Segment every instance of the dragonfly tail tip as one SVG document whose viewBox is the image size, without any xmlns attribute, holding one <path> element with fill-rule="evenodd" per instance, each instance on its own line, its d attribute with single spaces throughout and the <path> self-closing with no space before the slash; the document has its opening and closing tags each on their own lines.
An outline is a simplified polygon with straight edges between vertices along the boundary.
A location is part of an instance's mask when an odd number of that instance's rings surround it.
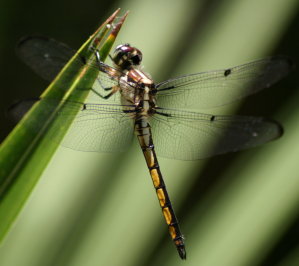
<svg viewBox="0 0 299 266">
<path fill-rule="evenodd" d="M 177 249 L 178 252 L 180 257 L 181 257 L 182 260 L 186 260 L 186 251 L 184 246 L 178 246 Z"/>
</svg>

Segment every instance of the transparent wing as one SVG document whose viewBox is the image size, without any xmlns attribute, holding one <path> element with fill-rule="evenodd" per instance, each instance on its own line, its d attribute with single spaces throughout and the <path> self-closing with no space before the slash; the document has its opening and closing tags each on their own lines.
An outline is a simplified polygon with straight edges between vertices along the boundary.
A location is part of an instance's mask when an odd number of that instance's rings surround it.
<svg viewBox="0 0 299 266">
<path fill-rule="evenodd" d="M 61 101 L 57 99 L 39 99 L 43 105 L 45 113 L 52 111 L 58 103 L 64 107 L 61 111 L 55 114 L 58 119 L 55 120 L 53 133 L 65 127 L 64 120 L 69 119 L 74 120 L 66 136 L 61 144 L 74 150 L 108 152 L 113 152 L 124 151 L 130 145 L 133 133 L 133 123 L 131 118 L 127 114 L 123 112 L 123 108 L 132 112 L 130 106 L 125 106 L 120 105 L 120 94 L 116 93 L 108 99 L 101 98 L 109 93 L 109 87 L 118 86 L 118 77 L 124 74 L 118 70 L 103 63 L 99 64 L 95 58 L 86 63 L 84 58 L 80 58 L 76 60 L 79 68 L 85 64 L 99 71 L 97 80 L 91 88 L 76 88 L 90 91 L 85 103 L 81 103 L 69 101 Z M 17 47 L 17 51 L 20 58 L 39 75 L 45 79 L 51 81 L 56 76 L 75 53 L 75 52 L 67 46 L 50 38 L 37 36 L 29 36 L 20 41 Z M 37 99 L 23 101 L 13 105 L 10 112 L 14 117 L 20 119 Z M 38 121 L 31 121 L 30 130 L 36 130 Z M 55 135 L 49 137 L 55 140 Z M 78 107 L 82 110 L 78 113 Z"/>
<path fill-rule="evenodd" d="M 230 103 L 236 100 L 247 96 L 272 85 L 285 76 L 291 69 L 293 65 L 289 58 L 282 56 L 275 56 L 252 62 L 223 70 L 219 70 L 199 73 L 183 76 L 168 80 L 158 84 L 157 88 L 158 106 L 169 107 L 174 106 L 182 108 L 207 108 L 219 106 Z"/>
<path fill-rule="evenodd" d="M 24 63 L 28 65 L 33 71 L 48 81 L 52 81 L 70 59 L 76 52 L 66 45 L 50 38 L 39 36 L 29 36 L 22 39 L 17 46 L 17 53 Z M 86 63 L 84 58 L 75 60 L 78 66 L 78 68 L 86 64 L 99 71 L 98 77 L 92 88 L 83 88 L 86 89 L 90 89 L 92 94 L 98 99 L 100 95 L 104 96 L 108 94 L 108 89 L 114 86 L 118 86 L 118 77 L 124 74 L 120 71 L 103 63 L 99 64 L 95 58 Z M 120 99 L 117 97 L 112 97 L 105 102 L 108 103 L 116 102 Z M 72 76 L 73 72 L 68 74 Z"/>
<path fill-rule="evenodd" d="M 122 106 L 112 105 L 89 104 L 85 104 L 83 109 L 76 115 L 75 119 L 70 128 L 62 143 L 63 146 L 76 150 L 84 151 L 103 152 L 119 152 L 126 151 L 131 144 L 134 134 L 133 120 L 129 116 L 129 115 L 123 112 Z M 62 117 L 74 115 L 72 111 L 75 103 L 67 103 L 67 109 L 59 115 Z M 131 109 L 129 106 L 127 110 Z M 58 124 L 57 127 L 62 126 Z"/>
<path fill-rule="evenodd" d="M 22 39 L 18 44 L 16 50 L 18 55 L 26 65 L 33 69 L 33 71 L 39 75 L 46 80 L 52 81 L 59 72 L 75 53 L 76 52 L 64 44 L 58 42 L 52 39 L 46 37 L 38 36 L 29 36 Z"/>
<path fill-rule="evenodd" d="M 245 149 L 262 144 L 275 139 L 282 135 L 282 128 L 277 122 L 259 117 L 235 116 L 216 116 L 194 112 L 180 111 L 178 110 L 157 108 L 157 113 L 152 119 L 152 129 L 154 145 L 156 146 L 157 155 L 169 158 L 183 160 L 193 160 L 205 158 L 215 155 Z"/>
<path fill-rule="evenodd" d="M 134 111 L 134 107 L 111 104 L 102 104 L 82 103 L 70 101 L 59 101 L 60 105 L 64 107 L 59 111 L 53 111 L 57 105 L 57 99 L 40 99 L 42 105 L 43 103 L 43 112 L 46 113 L 50 112 L 53 113 L 54 119 L 52 135 L 48 132 L 49 139 L 56 141 L 56 134 L 67 125 L 64 121 L 73 120 L 71 125 L 61 144 L 63 146 L 76 150 L 82 151 L 105 152 L 116 152 L 125 151 L 131 143 L 134 134 L 133 119 L 131 118 Z M 42 119 L 32 121 L 29 125 L 29 129 L 34 131 L 40 128 L 39 123 L 44 123 Z M 12 115 L 19 115 L 18 111 L 22 109 L 23 101 L 12 109 Z"/>
</svg>

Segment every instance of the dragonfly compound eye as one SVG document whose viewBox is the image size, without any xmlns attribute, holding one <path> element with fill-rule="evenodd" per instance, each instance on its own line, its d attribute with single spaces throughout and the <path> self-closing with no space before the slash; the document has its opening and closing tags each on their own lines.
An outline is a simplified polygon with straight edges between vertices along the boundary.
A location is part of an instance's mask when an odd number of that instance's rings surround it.
<svg viewBox="0 0 299 266">
<path fill-rule="evenodd" d="M 113 62 L 119 67 L 123 69 L 128 69 L 133 66 L 138 66 L 141 62 L 142 58 L 142 54 L 140 50 L 127 44 L 123 44 L 116 47 L 114 54 L 112 58 Z"/>
</svg>

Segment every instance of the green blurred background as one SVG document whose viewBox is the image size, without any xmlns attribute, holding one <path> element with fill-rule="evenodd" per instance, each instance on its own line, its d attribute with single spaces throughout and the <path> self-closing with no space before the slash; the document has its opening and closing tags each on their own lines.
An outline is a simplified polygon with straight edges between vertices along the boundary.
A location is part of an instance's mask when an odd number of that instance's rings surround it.
<svg viewBox="0 0 299 266">
<path fill-rule="evenodd" d="M 298 76 L 296 70 L 275 86 L 249 98 L 240 105 L 234 104 L 228 109 L 220 108 L 214 113 L 238 113 L 246 115 L 260 115 L 274 118 L 281 122 L 285 130 L 283 138 L 270 144 L 250 150 L 194 162 L 177 161 L 158 158 L 176 211 L 186 238 L 187 262 L 180 261 L 168 235 L 143 157 L 136 144 L 124 155 L 86 153 L 60 148 L 44 173 L 13 227 L 0 248 L 0 266 L 101 265 L 121 266 L 126 265 L 195 265 L 211 266 L 270 265 L 299 265 L 299 177 L 298 170 L 299 146 L 298 142 L 299 132 Z M 0 4 L 1 54 L 1 120 L 0 140 L 4 139 L 14 125 L 5 117 L 5 110 L 14 100 L 38 96 L 48 85 L 17 59 L 14 51 L 16 42 L 24 35 L 35 34 L 49 36 L 66 43 L 76 50 L 96 28 L 118 7 L 131 12 L 115 44 L 128 42 L 143 51 L 145 69 L 158 81 L 179 75 L 232 66 L 270 55 L 285 54 L 298 63 L 299 2 L 295 0 L 264 0 L 138 1 L 57 1 L 14 1 L 2 0 Z"/>
</svg>

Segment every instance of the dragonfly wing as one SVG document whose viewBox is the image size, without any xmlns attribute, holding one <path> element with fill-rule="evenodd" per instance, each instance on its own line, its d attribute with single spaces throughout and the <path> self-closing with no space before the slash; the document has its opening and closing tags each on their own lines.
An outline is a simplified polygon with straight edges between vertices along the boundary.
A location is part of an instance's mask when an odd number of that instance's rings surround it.
<svg viewBox="0 0 299 266">
<path fill-rule="evenodd" d="M 186 107 L 191 108 L 209 108 L 224 105 L 257 92 L 262 89 L 272 85 L 288 74 L 294 65 L 289 58 L 282 56 L 275 56 L 226 69 L 199 73 L 183 76 L 165 81 L 157 85 L 157 90 L 158 106 L 169 107 L 174 106 L 182 108 Z"/>
<path fill-rule="evenodd" d="M 117 152 L 126 151 L 131 144 L 134 134 L 133 120 L 126 114 L 125 114 L 120 106 L 113 105 L 86 104 L 82 110 L 77 115 L 62 143 L 63 146 L 76 150 L 82 151 L 105 152 Z M 68 107 L 71 112 L 64 112 L 60 115 L 65 116 L 72 115 L 72 106 Z"/>
<path fill-rule="evenodd" d="M 101 104 L 83 103 L 71 101 L 59 101 L 61 107 L 58 111 L 54 111 L 58 104 L 56 99 L 41 99 L 39 104 L 43 104 L 43 112 L 52 114 L 53 121 L 51 130 L 46 133 L 48 138 L 55 142 L 57 138 L 57 134 L 67 126 L 66 121 L 72 120 L 72 123 L 60 145 L 73 149 L 81 151 L 104 152 L 116 152 L 125 151 L 131 143 L 134 134 L 132 118 L 123 111 L 125 109 L 132 112 L 135 107 L 128 106 L 124 106 L 113 104 Z M 29 130 L 38 131 L 45 123 L 42 119 L 38 120 L 36 119 L 29 122 L 28 126 Z M 15 106 L 15 110 L 23 109 L 19 106 Z"/>
<path fill-rule="evenodd" d="M 29 36 L 24 38 L 18 43 L 17 48 L 17 53 L 24 63 L 30 67 L 36 73 L 46 80 L 51 81 L 53 80 L 63 67 L 75 53 L 72 49 L 67 46 L 52 39 L 46 37 L 36 36 Z"/>
<path fill-rule="evenodd" d="M 154 142 L 158 155 L 169 158 L 183 160 L 193 160 L 205 158 L 224 153 L 241 150 L 256 146 L 278 138 L 282 135 L 282 128 L 277 122 L 260 117 L 240 116 L 217 116 L 199 113 L 195 112 L 181 111 L 169 109 L 158 109 L 152 120 L 152 127 Z"/>
<path fill-rule="evenodd" d="M 76 52 L 66 45 L 50 38 L 37 36 L 30 36 L 22 39 L 17 46 L 17 52 L 22 61 L 43 78 L 51 82 L 75 53 Z M 103 96 L 109 94 L 109 89 L 115 86 L 118 86 L 118 78 L 124 75 L 121 71 L 105 64 L 102 62 L 98 63 L 95 56 L 86 62 L 83 58 L 74 59 L 79 69 L 85 64 L 94 69 L 99 73 L 97 78 L 92 88 L 83 88 L 90 90 L 92 95 L 94 95 L 96 100 L 100 99 L 100 95 Z M 120 98 L 115 96 L 108 99 L 105 99 L 106 103 L 114 102 L 115 104 Z M 69 72 L 70 77 L 71 79 L 73 74 Z"/>
</svg>

